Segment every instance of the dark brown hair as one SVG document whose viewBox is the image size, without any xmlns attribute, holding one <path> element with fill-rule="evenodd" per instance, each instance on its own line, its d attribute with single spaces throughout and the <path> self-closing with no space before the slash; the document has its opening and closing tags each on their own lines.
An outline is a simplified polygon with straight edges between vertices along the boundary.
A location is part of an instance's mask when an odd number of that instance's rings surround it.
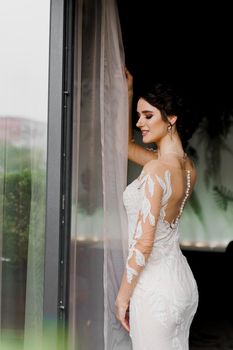
<svg viewBox="0 0 233 350">
<path fill-rule="evenodd" d="M 160 110 L 163 120 L 170 124 L 168 116 L 173 115 L 177 116 L 176 124 L 176 128 L 179 135 L 181 139 L 183 145 L 185 149 L 194 132 L 197 128 L 199 122 L 191 105 L 190 99 L 188 97 L 184 98 L 182 94 L 180 89 L 176 88 L 171 84 L 167 83 L 155 83 L 148 88 L 138 94 L 138 98 L 142 98 L 152 105 Z"/>
</svg>

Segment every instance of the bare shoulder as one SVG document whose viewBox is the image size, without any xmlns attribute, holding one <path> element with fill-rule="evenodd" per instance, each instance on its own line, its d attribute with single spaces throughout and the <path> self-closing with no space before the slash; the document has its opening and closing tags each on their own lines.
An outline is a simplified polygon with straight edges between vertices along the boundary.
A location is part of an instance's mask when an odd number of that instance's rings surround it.
<svg viewBox="0 0 233 350">
<path fill-rule="evenodd" d="M 160 173 L 164 168 L 164 164 L 158 159 L 153 159 L 149 161 L 144 165 L 143 170 L 147 173 Z"/>
</svg>

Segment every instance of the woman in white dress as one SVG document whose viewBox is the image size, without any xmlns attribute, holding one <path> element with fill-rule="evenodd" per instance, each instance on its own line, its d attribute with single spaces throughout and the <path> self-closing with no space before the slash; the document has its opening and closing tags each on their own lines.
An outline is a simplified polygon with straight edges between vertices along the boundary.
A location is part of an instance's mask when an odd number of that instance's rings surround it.
<svg viewBox="0 0 233 350">
<path fill-rule="evenodd" d="M 116 316 L 124 328 L 128 331 L 132 341 L 133 350 L 169 350 L 174 349 L 185 350 L 189 349 L 189 334 L 190 326 L 198 306 L 198 291 L 195 279 L 187 261 L 179 246 L 179 221 L 185 205 L 192 192 L 196 179 L 196 171 L 193 163 L 187 156 L 183 148 L 183 142 L 191 137 L 192 131 L 188 129 L 184 120 L 182 100 L 172 89 L 161 84 L 155 85 L 148 93 L 142 94 L 137 103 L 137 112 L 138 116 L 137 127 L 141 130 L 144 143 L 156 143 L 157 151 L 153 152 L 135 143 L 132 139 L 131 116 L 133 89 L 133 79 L 130 73 L 126 70 L 129 98 L 129 159 L 143 166 L 140 176 L 125 188 L 123 199 L 128 218 L 129 252 L 125 270 L 116 300 Z"/>
</svg>

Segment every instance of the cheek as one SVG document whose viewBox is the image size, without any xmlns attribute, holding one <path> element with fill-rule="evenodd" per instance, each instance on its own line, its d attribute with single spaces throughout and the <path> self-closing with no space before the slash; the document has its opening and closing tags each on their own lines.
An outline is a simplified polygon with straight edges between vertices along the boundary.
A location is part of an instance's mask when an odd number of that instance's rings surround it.
<svg viewBox="0 0 233 350">
<path fill-rule="evenodd" d="M 167 128 L 166 123 L 160 118 L 162 117 L 160 117 L 156 118 L 152 119 L 154 120 L 150 120 L 150 127 L 153 128 L 154 131 L 163 131 Z"/>
</svg>

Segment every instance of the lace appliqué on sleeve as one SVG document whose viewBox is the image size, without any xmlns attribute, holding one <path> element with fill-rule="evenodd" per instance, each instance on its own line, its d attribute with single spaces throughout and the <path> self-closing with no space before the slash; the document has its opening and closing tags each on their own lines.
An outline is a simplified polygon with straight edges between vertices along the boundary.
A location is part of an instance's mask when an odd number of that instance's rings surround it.
<svg viewBox="0 0 233 350">
<path fill-rule="evenodd" d="M 150 174 L 146 174 L 142 173 L 143 177 L 140 177 L 140 180 L 143 184 L 142 190 L 143 194 L 142 204 L 139 213 L 137 224 L 134 237 L 129 248 L 129 254 L 127 260 L 126 266 L 127 272 L 127 279 L 128 283 L 131 283 L 134 276 L 138 276 L 139 271 L 135 266 L 141 267 L 145 266 L 146 262 L 146 258 L 147 252 L 153 244 L 153 239 L 155 228 L 155 217 L 152 212 L 152 208 L 151 201 L 155 193 L 155 183 Z M 141 245 L 144 249 L 140 250 Z"/>
</svg>

